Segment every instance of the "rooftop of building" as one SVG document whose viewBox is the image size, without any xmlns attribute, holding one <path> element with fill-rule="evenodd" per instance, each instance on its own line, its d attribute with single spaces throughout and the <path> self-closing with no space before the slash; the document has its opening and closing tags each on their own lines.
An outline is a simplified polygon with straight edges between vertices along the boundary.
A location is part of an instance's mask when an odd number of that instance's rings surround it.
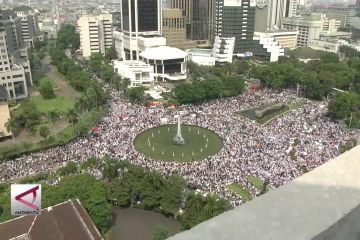
<svg viewBox="0 0 360 240">
<path fill-rule="evenodd" d="M 189 49 L 186 51 L 192 54 L 204 54 L 208 55 L 209 54 L 211 55 L 213 51 L 212 49 L 195 48 Z"/>
<path fill-rule="evenodd" d="M 202 223 L 188 231 L 183 232 L 169 239 L 172 240 L 203 239 L 210 240 L 236 240 L 240 239 L 263 240 L 323 240 L 327 239 L 338 240 L 360 240 L 360 145 L 332 160 L 298 178 L 243 205 Z"/>
<path fill-rule="evenodd" d="M 278 34 L 298 34 L 298 31 L 296 30 L 280 29 L 274 29 L 270 30 L 266 30 L 265 33 Z"/>
<path fill-rule="evenodd" d="M 35 216 L 23 216 L 0 224 L 1 239 L 9 239 L 21 236 L 26 236 L 30 239 L 43 240 L 50 240 L 48 239 L 56 240 L 69 239 L 86 240 L 90 239 L 97 240 L 101 240 L 102 236 L 96 228 L 93 222 L 78 199 L 70 200 L 48 208 L 42 210 L 41 215 Z"/>
<path fill-rule="evenodd" d="M 336 32 L 329 32 L 331 33 L 323 32 L 319 34 L 322 36 L 350 36 L 353 34 L 350 32 L 338 31 Z"/>
<path fill-rule="evenodd" d="M 159 46 L 157 47 L 149 48 L 144 51 L 140 53 L 140 57 L 141 56 L 147 59 L 163 60 L 176 59 L 181 58 L 185 58 L 187 55 L 188 54 L 184 51 L 180 49 L 172 47 L 166 46 Z"/>
<path fill-rule="evenodd" d="M 113 63 L 116 68 L 116 65 L 122 65 L 130 67 L 147 67 L 151 65 L 149 64 L 148 64 L 142 61 L 138 60 L 128 60 L 122 61 L 117 60 L 113 61 Z"/>
<path fill-rule="evenodd" d="M 8 104 L 6 100 L 8 98 L 6 98 L 1 99 L 0 97 L 0 138 L 4 137 L 11 136 L 11 133 L 7 131 L 6 127 L 5 126 L 6 122 L 10 119 L 10 112 Z M 0 238 L 1 240 L 1 236 Z M 7 94 L 6 95 L 7 97 Z"/>
</svg>

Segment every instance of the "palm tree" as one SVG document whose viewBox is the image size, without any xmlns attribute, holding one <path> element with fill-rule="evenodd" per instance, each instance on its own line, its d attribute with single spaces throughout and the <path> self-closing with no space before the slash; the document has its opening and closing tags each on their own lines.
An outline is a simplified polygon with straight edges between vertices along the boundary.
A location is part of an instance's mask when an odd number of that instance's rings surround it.
<svg viewBox="0 0 360 240">
<path fill-rule="evenodd" d="M 111 160 L 107 160 L 105 163 L 103 171 L 103 175 L 105 179 L 106 177 L 108 181 L 112 181 L 114 179 L 119 175 L 118 168 L 118 167 L 115 161 Z"/>
<path fill-rule="evenodd" d="M 69 123 L 73 124 L 72 125 L 73 133 L 75 135 L 74 125 L 77 121 L 78 123 L 78 115 L 74 108 L 70 109 L 66 112 L 66 114 L 68 118 Z"/>
<path fill-rule="evenodd" d="M 13 143 L 15 142 L 14 135 L 14 131 L 15 133 L 17 126 L 18 128 L 18 125 L 15 119 L 9 118 L 7 122 L 5 123 L 5 127 L 7 131 L 7 132 L 11 132 L 12 136 Z"/>
<path fill-rule="evenodd" d="M 58 121 L 60 116 L 59 117 L 59 113 L 55 110 L 51 110 L 47 115 L 48 115 L 48 119 L 52 122 L 53 126 L 53 131 L 55 135 L 55 139 L 57 137 L 56 132 L 55 126 L 57 121 Z"/>
<path fill-rule="evenodd" d="M 86 90 L 86 94 L 88 98 L 91 102 L 91 103 L 95 102 L 95 106 L 97 109 L 98 105 L 98 98 L 96 90 L 92 87 L 90 87 Z"/>
<path fill-rule="evenodd" d="M 36 125 L 37 124 L 33 123 L 31 124 L 27 127 L 30 134 L 31 134 L 33 138 L 33 142 L 35 145 L 35 137 L 37 133 L 37 130 Z"/>
<path fill-rule="evenodd" d="M 26 122 L 26 128 L 29 132 L 33 138 L 33 142 L 35 145 L 35 138 L 37 131 L 36 125 L 39 123 L 36 121 L 30 120 Z"/>
<path fill-rule="evenodd" d="M 78 98 L 76 99 L 75 106 L 75 110 L 80 111 L 81 119 L 83 122 L 83 113 L 87 110 L 89 109 L 89 101 L 87 97 L 83 96 L 84 97 Z"/>
</svg>

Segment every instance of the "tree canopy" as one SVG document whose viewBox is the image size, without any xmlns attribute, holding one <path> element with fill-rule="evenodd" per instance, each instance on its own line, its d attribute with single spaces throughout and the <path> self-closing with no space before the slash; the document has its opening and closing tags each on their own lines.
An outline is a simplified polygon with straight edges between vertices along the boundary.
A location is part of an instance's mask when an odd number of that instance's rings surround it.
<svg viewBox="0 0 360 240">
<path fill-rule="evenodd" d="M 77 33 L 74 25 L 67 24 L 63 24 L 60 28 L 57 35 L 57 45 L 60 49 L 64 49 L 69 48 L 74 50 L 79 49 L 80 45 L 80 37 L 78 33 Z"/>
</svg>

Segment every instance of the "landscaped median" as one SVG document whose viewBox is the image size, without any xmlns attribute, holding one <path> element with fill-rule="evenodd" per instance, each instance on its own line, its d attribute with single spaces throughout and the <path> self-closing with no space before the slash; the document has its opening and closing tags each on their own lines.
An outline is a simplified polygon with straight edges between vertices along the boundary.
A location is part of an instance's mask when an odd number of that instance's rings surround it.
<svg viewBox="0 0 360 240">
<path fill-rule="evenodd" d="M 240 196 L 243 200 L 248 201 L 252 200 L 253 197 L 249 189 L 245 187 L 238 183 L 234 183 L 227 185 L 227 188 L 235 193 Z M 272 188 L 262 180 L 254 176 L 249 176 L 247 179 L 248 183 L 249 183 L 256 188 L 264 193 L 269 191 Z"/>
<path fill-rule="evenodd" d="M 275 103 L 271 104 L 267 104 L 260 106 L 243 110 L 239 111 L 234 114 L 239 115 L 248 119 L 254 121 L 260 125 L 264 125 L 285 114 L 292 110 L 302 106 L 303 105 L 298 103 L 288 104 L 278 103 Z"/>
<path fill-rule="evenodd" d="M 74 126 L 69 126 L 65 128 L 62 132 L 58 133 L 56 137 L 52 136 L 38 143 L 29 144 L 29 143 L 18 144 L 14 144 L 9 146 L 0 148 L 0 160 L 12 159 L 23 154 L 35 152 L 53 147 L 59 145 L 61 145 L 74 139 L 78 136 L 85 134 L 108 113 L 108 109 L 103 107 L 103 108 L 97 110 L 93 110 L 88 112 L 84 114 L 82 120 L 74 124 Z"/>
</svg>

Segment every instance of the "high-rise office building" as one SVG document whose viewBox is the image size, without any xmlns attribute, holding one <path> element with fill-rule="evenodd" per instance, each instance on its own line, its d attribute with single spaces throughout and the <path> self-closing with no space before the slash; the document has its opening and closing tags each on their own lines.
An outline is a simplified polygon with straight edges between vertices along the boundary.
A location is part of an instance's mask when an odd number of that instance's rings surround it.
<svg viewBox="0 0 360 240">
<path fill-rule="evenodd" d="M 102 14 L 94 16 L 89 15 L 85 15 L 80 18 L 78 22 L 80 30 L 80 48 L 82 52 L 83 58 L 89 58 L 92 53 L 100 53 L 104 55 L 108 49 L 112 46 L 113 39 L 112 20 L 112 14 Z"/>
<path fill-rule="evenodd" d="M 255 21 L 255 31 L 266 31 L 279 29 L 281 26 L 281 22 L 282 18 L 287 17 L 292 17 L 296 16 L 297 6 L 297 0 L 256 0 Z"/>
<path fill-rule="evenodd" d="M 139 51 L 141 51 L 148 47 L 165 45 L 166 41 L 165 38 L 161 38 L 162 30 L 162 0 L 121 0 L 122 17 L 121 26 L 121 30 L 123 41 L 124 56 L 121 58 L 128 60 L 139 60 Z"/>
<path fill-rule="evenodd" d="M 191 40 L 192 36 L 192 27 L 193 15 L 193 11 L 194 1 L 197 1 L 195 0 L 166 0 L 167 4 L 166 7 L 169 8 L 174 9 L 178 9 L 182 10 L 182 13 L 185 19 L 186 29 L 186 36 L 188 40 Z"/>
<path fill-rule="evenodd" d="M 134 32 L 149 32 L 160 33 L 161 29 L 161 0 L 122 0 L 122 20 L 123 18 L 122 27 L 123 31 Z"/>
<path fill-rule="evenodd" d="M 26 44 L 23 38 L 22 31 L 22 27 L 21 20 L 13 11 L 9 10 L 0 10 L 0 15 L 1 17 L 0 22 L 2 30 L 5 32 L 7 39 L 7 48 L 9 52 L 13 55 L 18 58 L 21 56 L 20 51 L 24 48 L 26 48 Z"/>
<path fill-rule="evenodd" d="M 215 35 L 217 36 L 226 38 L 235 37 L 234 55 L 239 55 L 251 52 L 252 55 L 261 57 L 271 61 L 277 61 L 277 56 L 282 55 L 283 52 L 276 42 L 274 42 L 270 39 L 265 39 L 266 35 L 261 37 L 254 36 L 255 26 L 255 21 L 256 1 L 252 0 L 217 0 L 216 8 L 215 29 Z"/>
<path fill-rule="evenodd" d="M 33 47 L 34 41 L 38 38 L 39 34 L 38 17 L 38 13 L 37 13 L 33 10 L 30 8 L 23 7 L 25 8 L 18 7 L 14 12 L 15 12 L 17 16 L 21 19 L 21 28 L 23 39 L 30 47 Z"/>
<path fill-rule="evenodd" d="M 162 28 L 162 33 L 165 38 L 166 38 L 166 42 L 168 46 L 180 48 L 185 48 L 186 44 L 186 35 L 185 18 L 183 17 L 182 12 L 180 9 L 163 9 L 162 20 L 163 25 Z"/>
<path fill-rule="evenodd" d="M 28 86 L 32 86 L 32 77 L 30 65 L 28 58 L 28 46 L 24 41 L 21 29 L 21 19 L 13 12 L 9 10 L 0 11 L 0 84 L 4 86 L 10 99 L 16 99 L 23 98 L 28 96 Z"/>
<path fill-rule="evenodd" d="M 186 34 L 188 40 L 202 40 L 213 41 L 214 37 L 214 30 L 215 8 L 215 4 L 216 0 L 166 0 L 167 6 L 173 9 L 181 9 L 186 22 Z"/>
<path fill-rule="evenodd" d="M 6 45 L 7 47 L 7 40 L 5 31 L 0 30 L 0 84 L 4 86 L 7 91 L 9 99 L 16 99 L 23 98 L 28 96 L 27 84 L 26 79 L 26 74 L 24 66 L 16 62 L 8 51 Z M 30 69 L 29 63 L 26 68 Z"/>
</svg>

